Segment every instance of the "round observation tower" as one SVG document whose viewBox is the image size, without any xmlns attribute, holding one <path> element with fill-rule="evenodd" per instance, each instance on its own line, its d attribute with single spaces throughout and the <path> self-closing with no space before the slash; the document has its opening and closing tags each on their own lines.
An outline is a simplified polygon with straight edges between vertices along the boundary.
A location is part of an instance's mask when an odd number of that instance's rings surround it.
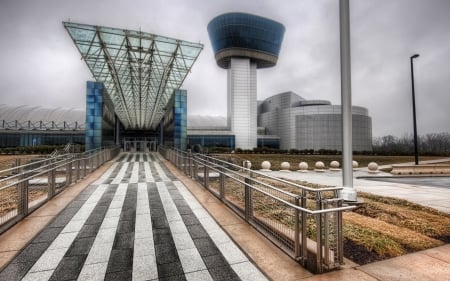
<svg viewBox="0 0 450 281">
<path fill-rule="evenodd" d="M 218 16 L 211 20 L 207 28 L 217 64 L 221 67 L 228 70 L 228 124 L 235 137 L 236 148 L 251 149 L 257 146 L 257 81 L 256 69 L 276 66 L 285 30 L 283 25 L 275 21 L 255 15 L 243 13 L 227 13 Z"/>
</svg>

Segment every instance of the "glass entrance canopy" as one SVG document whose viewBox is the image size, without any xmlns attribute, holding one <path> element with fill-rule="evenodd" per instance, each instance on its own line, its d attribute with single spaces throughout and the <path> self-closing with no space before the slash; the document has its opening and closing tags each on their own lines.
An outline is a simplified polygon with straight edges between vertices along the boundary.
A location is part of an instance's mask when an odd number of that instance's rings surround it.
<svg viewBox="0 0 450 281">
<path fill-rule="evenodd" d="M 63 22 L 64 26 L 70 35 L 97 82 L 103 82 L 106 89 L 114 105 L 116 114 L 126 129 L 148 129 L 155 130 L 159 124 L 166 106 L 172 95 L 174 89 L 180 88 L 183 82 L 203 48 L 202 44 L 188 42 L 143 32 L 67 22 Z"/>
</svg>

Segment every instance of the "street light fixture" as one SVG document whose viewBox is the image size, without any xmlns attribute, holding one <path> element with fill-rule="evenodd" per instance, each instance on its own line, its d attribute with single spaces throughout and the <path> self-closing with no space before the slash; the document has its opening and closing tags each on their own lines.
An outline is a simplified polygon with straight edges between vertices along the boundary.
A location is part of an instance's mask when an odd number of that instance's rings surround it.
<svg viewBox="0 0 450 281">
<path fill-rule="evenodd" d="M 415 101 L 415 97 L 414 80 L 413 63 L 413 59 L 419 57 L 419 54 L 415 54 L 410 57 L 411 72 L 412 90 L 412 97 L 413 115 L 413 119 L 414 139 L 414 149 L 415 161 L 415 165 L 419 164 L 418 150 L 417 131 L 416 118 Z"/>
</svg>

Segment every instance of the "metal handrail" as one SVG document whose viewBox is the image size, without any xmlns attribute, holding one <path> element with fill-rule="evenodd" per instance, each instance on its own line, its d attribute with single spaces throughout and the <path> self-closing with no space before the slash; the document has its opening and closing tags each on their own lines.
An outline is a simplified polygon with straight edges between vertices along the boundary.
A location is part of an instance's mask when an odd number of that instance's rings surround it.
<svg viewBox="0 0 450 281">
<path fill-rule="evenodd" d="M 288 254 L 312 271 L 318 273 L 338 267 L 343 263 L 343 253 L 342 212 L 356 208 L 352 206 L 343 206 L 343 201 L 338 195 L 339 187 L 329 187 L 317 189 L 307 187 L 273 177 L 212 157 L 159 147 L 159 152 L 187 175 L 198 181 L 220 200 Z M 299 188 L 301 192 L 299 195 L 277 188 L 266 182 L 256 179 L 255 175 L 262 176 L 275 181 Z M 326 191 L 332 191 L 332 198 L 323 198 L 322 193 Z M 275 215 L 278 211 L 282 216 L 279 221 Z M 307 200 L 316 202 L 308 206 Z M 313 197 L 308 198 L 306 193 L 312 193 Z M 236 201 L 236 196 L 242 196 L 240 200 Z M 269 209 L 264 208 L 269 203 Z M 291 224 L 285 224 L 290 220 Z M 270 191 L 275 191 L 273 195 Z M 227 186 L 228 181 L 231 185 Z"/>
<path fill-rule="evenodd" d="M 223 163 L 227 165 L 231 165 L 247 171 L 250 172 L 257 174 L 261 176 L 275 180 L 290 185 L 300 188 L 307 191 L 314 192 L 335 191 L 339 191 L 343 189 L 343 187 L 324 187 L 319 190 L 318 189 L 305 186 L 279 178 L 274 177 L 255 170 L 251 170 L 251 169 L 236 165 L 236 164 L 225 161 L 220 159 L 205 155 L 195 154 L 195 157 L 203 157 L 213 159 L 215 161 Z"/>
<path fill-rule="evenodd" d="M 7 205 L 3 205 L 3 201 L 0 201 L 2 207 L 0 219 L 0 234 L 5 231 L 49 200 L 62 191 L 71 184 L 83 178 L 107 161 L 111 160 L 119 154 L 120 150 L 120 146 L 113 146 L 77 154 L 65 154 L 64 157 L 60 156 L 56 157 L 57 160 L 49 158 L 40 161 L 2 170 L 0 173 L 15 171 L 21 171 L 21 172 L 0 180 L 0 184 L 7 183 L 0 187 L 0 192 L 7 192 L 7 196 L 0 198 L 0 200 L 9 200 Z M 32 179 L 43 179 L 42 175 L 47 175 L 47 181 L 34 183 L 35 189 L 39 190 L 43 193 L 33 201 L 30 202 L 29 186 Z M 64 178 L 60 183 L 56 181 L 57 175 L 58 171 L 58 178 Z M 27 170 L 26 168 L 35 167 L 37 162 L 39 167 Z"/>
</svg>

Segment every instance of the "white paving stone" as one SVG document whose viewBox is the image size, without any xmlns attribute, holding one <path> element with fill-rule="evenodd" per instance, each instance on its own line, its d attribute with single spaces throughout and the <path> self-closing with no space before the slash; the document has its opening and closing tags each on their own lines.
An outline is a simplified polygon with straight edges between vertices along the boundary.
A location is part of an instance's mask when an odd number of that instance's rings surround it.
<svg viewBox="0 0 450 281">
<path fill-rule="evenodd" d="M 156 259 L 154 255 L 145 255 L 147 256 L 142 256 L 134 257 L 133 260 L 133 267 L 132 280 L 138 281 L 145 280 L 154 280 L 158 279 L 158 274 L 157 270 Z"/>
<path fill-rule="evenodd" d="M 78 232 L 70 232 L 66 233 L 63 233 L 59 234 L 49 247 L 48 250 L 52 250 L 64 248 L 68 249 L 78 234 Z"/>
<path fill-rule="evenodd" d="M 184 273 L 188 273 L 206 269 L 206 267 L 201 256 L 196 248 L 191 249 L 179 250 L 178 249 L 178 253 L 183 269 Z"/>
<path fill-rule="evenodd" d="M 202 271 L 198 271 L 189 273 L 188 272 L 185 276 L 187 280 L 188 281 L 213 281 L 213 279 L 209 273 L 208 270 L 200 270 Z"/>
<path fill-rule="evenodd" d="M 98 263 L 90 264 L 83 266 L 83 267 L 79 275 L 77 280 L 80 281 L 88 281 L 86 280 L 93 281 L 99 281 L 104 280 L 104 276 L 105 276 L 108 264 L 107 262 L 102 262 L 104 263 Z"/>
<path fill-rule="evenodd" d="M 150 166 L 148 162 L 144 162 L 145 179 L 146 182 L 154 182 L 154 179 L 151 172 Z"/>
<path fill-rule="evenodd" d="M 65 254 L 67 250 L 68 249 L 62 248 L 58 248 L 60 249 L 49 250 L 45 251 L 40 258 L 33 266 L 30 270 L 29 272 L 36 272 L 52 270 L 56 269 L 56 268 L 61 260 Z"/>
<path fill-rule="evenodd" d="M 21 281 L 44 281 L 49 280 L 52 275 L 54 271 L 55 270 L 49 270 L 47 271 L 33 272 L 26 275 Z"/>
<path fill-rule="evenodd" d="M 250 262 L 245 262 L 241 263 L 233 264 L 231 266 L 236 273 L 240 278 L 241 280 L 252 281 L 267 281 L 268 279 Z"/>
<path fill-rule="evenodd" d="M 217 244 L 216 242 L 216 245 L 219 249 L 227 261 L 230 265 L 237 263 L 245 262 L 249 260 L 248 259 L 242 252 L 233 242 L 228 242 L 230 243 Z"/>
<path fill-rule="evenodd" d="M 142 215 L 136 214 L 134 248 L 133 257 L 133 269 L 132 280 L 149 280 L 158 278 L 156 259 L 156 255 L 154 245 L 152 231 L 152 224 L 150 214 L 150 208 L 148 200 L 148 192 L 146 183 L 138 183 L 137 200 L 141 209 L 148 210 L 148 213 Z"/>
<path fill-rule="evenodd" d="M 170 180 L 165 173 L 161 167 L 157 162 L 154 162 L 154 165 L 156 170 L 162 181 L 170 181 Z"/>
</svg>

